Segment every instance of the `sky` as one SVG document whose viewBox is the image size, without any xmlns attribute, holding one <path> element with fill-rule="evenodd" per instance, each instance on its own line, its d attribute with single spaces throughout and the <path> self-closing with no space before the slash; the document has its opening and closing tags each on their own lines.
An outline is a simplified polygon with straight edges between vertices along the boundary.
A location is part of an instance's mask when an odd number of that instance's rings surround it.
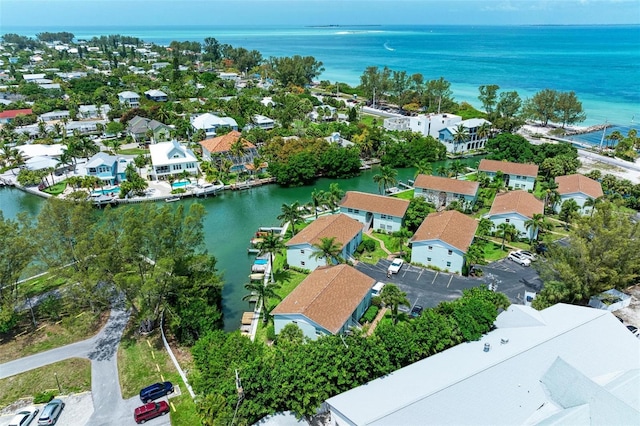
<svg viewBox="0 0 640 426">
<path fill-rule="evenodd" d="M 186 25 L 368 25 L 394 25 L 405 24 L 420 25 L 529 25 L 640 24 L 640 0 L 285 0 L 42 0 L 0 0 L 0 33 L 6 32 L 3 28 L 26 26 L 64 27 L 93 26 Z"/>
</svg>

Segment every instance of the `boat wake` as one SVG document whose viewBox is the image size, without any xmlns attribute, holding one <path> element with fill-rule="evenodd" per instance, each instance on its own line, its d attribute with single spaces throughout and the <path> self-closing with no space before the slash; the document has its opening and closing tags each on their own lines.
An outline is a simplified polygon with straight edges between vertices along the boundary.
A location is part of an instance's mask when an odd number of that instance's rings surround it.
<svg viewBox="0 0 640 426">
<path fill-rule="evenodd" d="M 397 50 L 388 46 L 388 42 L 385 42 L 383 45 L 386 50 L 390 51 L 394 51 Z"/>
</svg>

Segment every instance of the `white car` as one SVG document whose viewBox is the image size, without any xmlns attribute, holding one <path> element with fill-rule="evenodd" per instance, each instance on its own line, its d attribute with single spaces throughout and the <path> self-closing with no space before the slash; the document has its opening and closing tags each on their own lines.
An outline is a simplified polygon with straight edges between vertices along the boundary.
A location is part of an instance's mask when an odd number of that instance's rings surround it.
<svg viewBox="0 0 640 426">
<path fill-rule="evenodd" d="M 38 408 L 32 407 L 26 407 L 17 412 L 14 416 L 9 423 L 8 426 L 25 426 L 29 425 L 39 412 Z"/>
<path fill-rule="evenodd" d="M 382 282 L 378 282 L 372 287 L 371 292 L 371 296 L 374 297 L 380 296 L 381 292 L 385 285 L 386 284 Z"/>
<path fill-rule="evenodd" d="M 404 264 L 404 260 L 400 258 L 395 258 L 397 259 L 394 259 L 390 266 L 388 268 L 388 274 L 392 274 L 396 273 L 397 274 L 400 270 L 403 264 Z"/>
<path fill-rule="evenodd" d="M 518 252 L 510 252 L 508 256 L 508 259 L 513 261 L 521 265 L 526 267 L 530 266 L 531 262 L 531 260 L 525 257 L 525 256 Z"/>
<path fill-rule="evenodd" d="M 537 260 L 537 256 L 535 254 L 528 251 L 522 250 L 521 250 L 516 251 L 516 252 L 533 262 Z"/>
</svg>

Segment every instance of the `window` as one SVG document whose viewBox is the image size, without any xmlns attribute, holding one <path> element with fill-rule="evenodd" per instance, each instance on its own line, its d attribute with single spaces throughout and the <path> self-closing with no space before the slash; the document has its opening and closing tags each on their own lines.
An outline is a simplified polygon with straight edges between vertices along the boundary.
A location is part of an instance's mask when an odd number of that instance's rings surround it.
<svg viewBox="0 0 640 426">
<path fill-rule="evenodd" d="M 432 246 L 428 246 L 428 250 L 432 250 Z"/>
<path fill-rule="evenodd" d="M 301 249 L 300 252 L 302 254 L 304 254 L 305 250 L 304 252 L 304 249 Z"/>
<path fill-rule="evenodd" d="M 354 214 L 355 213 L 359 213 L 360 211 L 357 209 L 353 209 Z"/>
<path fill-rule="evenodd" d="M 303 261 L 301 261 L 301 266 L 305 266 L 305 262 Z"/>
<path fill-rule="evenodd" d="M 506 220 L 505 218 L 505 223 L 510 223 L 510 219 L 508 217 Z"/>
<path fill-rule="evenodd" d="M 450 261 L 446 263 L 447 268 L 448 267 L 451 267 L 451 262 Z"/>
<path fill-rule="evenodd" d="M 353 213 L 354 212 L 353 209 L 349 208 L 347 210 L 348 213 Z"/>
<path fill-rule="evenodd" d="M 452 250 L 448 250 L 448 255 L 452 255 Z"/>
<path fill-rule="evenodd" d="M 431 257 L 427 257 L 427 261 L 430 262 L 431 262 Z"/>
</svg>

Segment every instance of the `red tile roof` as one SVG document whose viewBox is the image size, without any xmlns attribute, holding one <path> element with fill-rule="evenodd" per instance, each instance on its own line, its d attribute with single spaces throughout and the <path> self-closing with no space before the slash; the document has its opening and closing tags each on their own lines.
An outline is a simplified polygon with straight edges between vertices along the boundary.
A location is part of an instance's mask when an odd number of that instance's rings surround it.
<svg viewBox="0 0 640 426">
<path fill-rule="evenodd" d="M 420 226 L 412 238 L 413 241 L 440 240 L 464 252 L 466 252 L 472 242 L 478 226 L 478 222 L 474 219 L 454 210 L 429 214 Z"/>
<path fill-rule="evenodd" d="M 347 191 L 340 203 L 340 207 L 350 208 L 377 213 L 403 218 L 409 205 L 409 200 L 405 200 L 393 197 L 385 196 L 354 191 Z"/>
<path fill-rule="evenodd" d="M 237 131 L 233 131 L 221 136 L 203 140 L 199 143 L 202 147 L 211 153 L 218 152 L 228 152 L 233 144 L 238 141 L 241 137 L 241 133 Z M 255 145 L 245 139 L 242 139 L 245 149 L 255 148 Z"/>
<path fill-rule="evenodd" d="M 544 214 L 544 203 L 528 192 L 520 190 L 497 194 L 491 207 L 489 214 L 490 216 L 500 214 L 516 212 L 528 218 L 533 218 L 534 214 Z"/>
<path fill-rule="evenodd" d="M 32 114 L 32 109 L 19 109 L 15 110 L 6 110 L 2 112 L 0 112 L 0 119 L 8 119 L 8 118 L 12 119 L 19 115 L 27 115 Z"/>
<path fill-rule="evenodd" d="M 340 244 L 341 248 L 352 240 L 363 228 L 362 223 L 344 214 L 335 214 L 337 215 L 323 216 L 318 218 L 289 240 L 285 246 L 289 246 L 307 243 L 310 244 L 320 244 L 322 238 L 335 238 L 335 242 Z"/>
<path fill-rule="evenodd" d="M 420 174 L 416 179 L 414 185 L 417 188 L 421 188 L 438 191 L 475 196 L 478 193 L 479 183 L 471 181 L 453 179 L 444 177 L 435 176 Z"/>
<path fill-rule="evenodd" d="M 560 176 L 556 177 L 555 181 L 558 185 L 557 192 L 561 195 L 576 193 L 582 193 L 594 199 L 603 196 L 603 191 L 600 183 L 581 174 L 571 174 L 573 175 Z"/>
<path fill-rule="evenodd" d="M 371 289 L 376 281 L 351 266 L 342 264 L 334 266 L 317 268 L 306 278 L 272 311 L 272 315 L 281 314 L 302 314 L 327 330 L 335 334 L 341 329 Z"/>
<path fill-rule="evenodd" d="M 478 169 L 479 171 L 488 172 L 494 172 L 501 171 L 506 174 L 513 175 L 519 175 L 537 178 L 538 170 L 538 166 L 534 164 L 525 164 L 502 161 L 482 159 L 479 164 Z"/>
</svg>

